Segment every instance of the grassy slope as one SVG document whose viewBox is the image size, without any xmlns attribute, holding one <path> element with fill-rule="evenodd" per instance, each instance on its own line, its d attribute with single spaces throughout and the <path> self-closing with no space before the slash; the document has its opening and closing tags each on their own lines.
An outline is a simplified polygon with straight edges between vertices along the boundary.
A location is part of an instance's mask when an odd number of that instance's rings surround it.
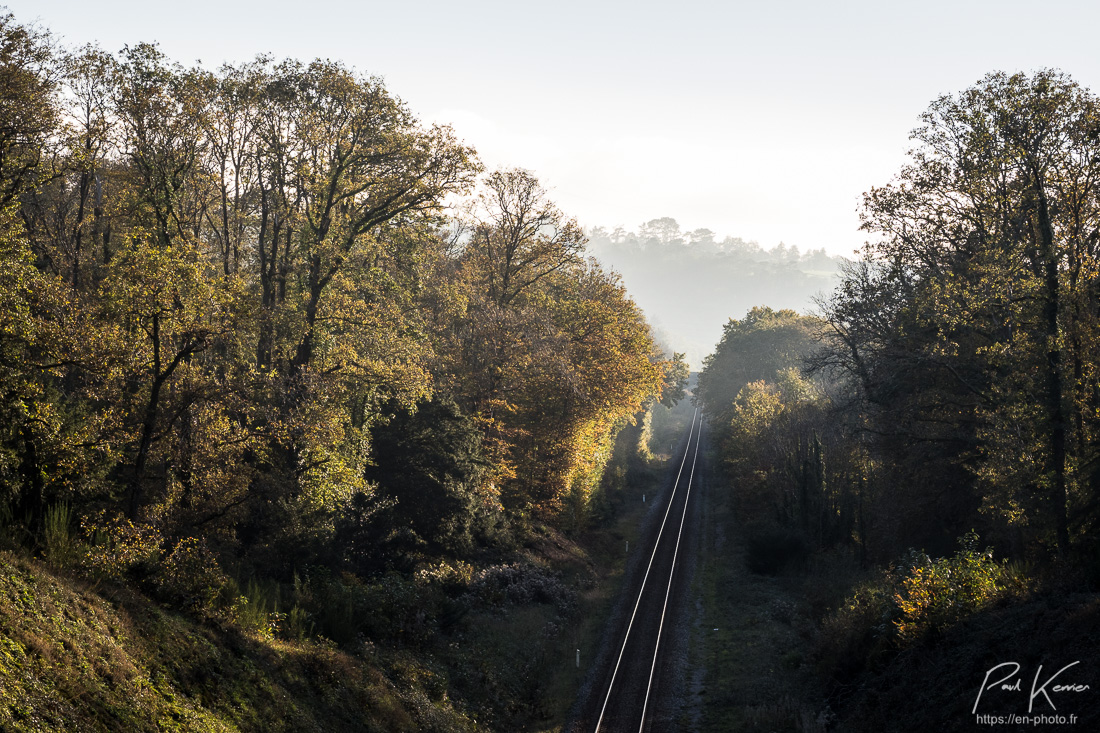
<svg viewBox="0 0 1100 733">
<path fill-rule="evenodd" d="M 96 588 L 52 574 L 40 563 L 0 553 L 0 728 L 7 730 L 227 731 L 242 730 L 348 731 L 419 730 L 429 727 L 460 730 L 471 727 L 465 717 L 448 705 L 440 690 L 433 702 L 423 691 L 428 686 L 408 687 L 379 664 L 316 644 L 297 644 L 247 637 L 238 631 L 199 624 L 122 587 Z"/>
<path fill-rule="evenodd" d="M 1001 663 L 1014 661 L 1020 664 L 1021 692 L 1002 692 L 995 688 L 984 693 L 977 712 L 991 715 L 1027 714 L 1029 693 L 1041 666 L 1039 686 L 1063 667 L 1078 660 L 1080 664 L 1062 674 L 1052 685 L 1063 683 L 1088 684 L 1088 691 L 1052 693 L 1053 710 L 1041 696 L 1036 699 L 1032 714 L 1077 716 L 1073 725 L 1003 726 L 1007 729 L 1100 731 L 1100 594 L 1048 594 L 1026 602 L 983 611 L 943 633 L 927 637 L 862 675 L 839 711 L 842 731 L 892 731 L 905 732 L 990 729 L 978 723 L 972 713 L 977 693 L 988 670 Z M 989 679 L 994 683 L 1006 670 Z"/>
<path fill-rule="evenodd" d="M 730 506 L 729 495 L 720 481 L 713 481 L 704 506 L 705 537 L 695 584 L 701 610 L 693 638 L 693 665 L 704 670 L 695 690 L 696 720 L 691 721 L 691 728 L 707 733 L 733 730 L 756 731 L 809 731 L 824 730 L 816 721 L 822 708 L 820 686 L 809 683 L 806 654 L 813 631 L 803 602 L 804 586 L 798 577 L 765 577 L 747 571 L 741 535 Z"/>
</svg>

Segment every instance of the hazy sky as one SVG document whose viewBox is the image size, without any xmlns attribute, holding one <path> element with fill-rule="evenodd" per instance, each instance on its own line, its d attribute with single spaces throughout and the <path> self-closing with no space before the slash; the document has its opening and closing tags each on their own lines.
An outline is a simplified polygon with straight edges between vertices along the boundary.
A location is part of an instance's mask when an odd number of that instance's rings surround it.
<svg viewBox="0 0 1100 733">
<path fill-rule="evenodd" d="M 779 242 L 849 255 L 862 242 L 856 210 L 862 191 L 889 180 L 902 162 L 910 131 L 932 98 L 970 86 L 987 72 L 1063 68 L 1085 86 L 1100 91 L 1100 55 L 1095 51 L 1100 4 L 1081 2 L 885 2 L 697 2 L 663 3 L 560 0 L 552 4 L 520 1 L 314 2 L 191 0 L 184 2 L 17 0 L 7 4 L 20 22 L 38 21 L 72 46 L 96 41 L 110 52 L 140 41 L 157 41 L 172 60 L 213 66 L 267 52 L 279 57 L 331 57 L 378 76 L 424 120 L 450 123 L 490 166 L 523 166 L 538 174 L 562 209 L 589 225 L 636 227 L 647 219 L 672 215 L 684 229 L 704 227 L 771 246 Z"/>
</svg>

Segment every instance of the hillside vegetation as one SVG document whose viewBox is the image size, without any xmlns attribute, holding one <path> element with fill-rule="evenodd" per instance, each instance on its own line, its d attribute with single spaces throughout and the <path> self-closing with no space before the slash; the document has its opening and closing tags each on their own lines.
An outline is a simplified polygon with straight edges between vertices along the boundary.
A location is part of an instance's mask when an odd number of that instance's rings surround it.
<svg viewBox="0 0 1100 733">
<path fill-rule="evenodd" d="M 740 535 L 733 556 L 758 576 L 780 578 L 763 602 L 777 601 L 776 629 L 797 632 L 806 653 L 788 657 L 789 674 L 774 679 L 791 697 L 758 720 L 759 727 L 807 725 L 855 730 L 958 729 L 975 723 L 972 714 L 1073 713 L 1086 728 L 1097 723 L 1095 695 L 1064 693 L 1029 709 L 1027 695 L 991 694 L 972 710 L 986 671 L 1015 660 L 1027 686 L 1043 667 L 1045 676 L 1070 665 L 1064 683 L 1095 688 L 1100 488 L 1100 372 L 1100 292 L 1095 274 L 1100 258 L 1097 124 L 1100 100 L 1061 73 L 1045 71 L 1029 75 L 990 74 L 971 89 L 935 100 L 914 132 L 910 161 L 891 183 L 866 193 L 861 215 L 870 241 L 816 317 L 762 307 L 729 324 L 699 379 L 699 394 L 714 425 L 715 449 L 727 482 L 725 533 Z M 730 602 L 728 624 L 745 623 L 744 610 Z"/>
<path fill-rule="evenodd" d="M 576 539 L 615 523 L 628 461 L 635 461 L 647 410 L 682 398 L 688 373 L 682 355 L 664 353 L 617 276 L 586 255 L 584 230 L 554 205 L 534 174 L 521 168 L 485 172 L 474 150 L 444 126 L 425 126 L 378 80 L 333 61 L 257 60 L 212 70 L 173 63 L 154 45 L 137 43 L 113 55 L 95 47 L 64 49 L 49 32 L 0 16 L 0 524 L 4 529 L 4 726 L 105 729 L 462 729 L 473 726 L 510 730 L 552 723 L 567 705 L 546 701 L 544 685 L 559 684 L 542 665 L 566 624 L 575 624 L 586 596 L 615 566 L 596 569 Z M 605 472 L 621 441 L 617 474 Z"/>
</svg>

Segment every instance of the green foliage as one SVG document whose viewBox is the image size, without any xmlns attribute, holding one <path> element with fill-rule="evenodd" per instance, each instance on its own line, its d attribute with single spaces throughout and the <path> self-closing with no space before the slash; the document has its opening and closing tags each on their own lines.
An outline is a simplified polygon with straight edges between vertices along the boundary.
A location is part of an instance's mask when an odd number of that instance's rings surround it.
<svg viewBox="0 0 1100 733">
<path fill-rule="evenodd" d="M 866 541 L 857 510 L 863 488 L 859 445 L 837 427 L 840 415 L 836 405 L 827 397 L 821 380 L 805 376 L 801 370 L 820 330 L 820 321 L 792 313 L 756 309 L 742 322 L 730 321 L 724 339 L 700 376 L 700 393 L 713 424 L 712 435 L 725 476 L 735 488 L 734 502 L 744 521 L 768 528 L 750 539 L 748 561 L 755 572 L 773 573 L 801 564 L 809 551 Z M 739 383 L 739 389 L 728 402 L 714 402 Z M 763 378 L 741 383 L 752 374 Z"/>
<path fill-rule="evenodd" d="M 443 216 L 453 199 L 472 192 L 482 165 L 448 127 L 422 125 L 379 78 L 362 75 L 337 62 L 261 59 L 213 71 L 174 64 L 153 44 L 134 44 L 113 55 L 91 47 L 69 53 L 7 15 L 0 19 L 0 81 L 7 94 L 0 116 L 0 501 L 9 541 L 39 548 L 52 567 L 83 576 L 122 594 L 139 588 L 186 617 L 235 630 L 246 642 L 272 650 L 288 640 L 325 647 L 430 649 L 474 608 L 524 607 L 539 629 L 573 612 L 573 592 L 558 579 L 506 554 L 515 538 L 543 521 L 583 528 L 620 431 L 662 394 L 666 402 L 681 398 L 687 373 L 682 354 L 667 359 L 655 348 L 649 327 L 617 277 L 584 257 L 585 236 L 578 223 L 560 212 L 531 172 L 510 169 L 487 175 L 457 235 Z M 445 702 L 447 684 L 433 673 L 422 691 L 419 672 L 407 695 L 381 697 L 392 715 L 382 729 L 464 728 Z M 155 705 L 157 726 L 266 727 L 175 701 L 161 665 L 128 689 L 156 690 L 175 712 L 170 725 Z M 122 725 L 141 730 L 148 716 L 110 699 Z M 524 658 L 525 680 L 503 696 L 533 691 L 533 659 Z"/>
<path fill-rule="evenodd" d="M 153 45 L 137 44 L 114 56 L 92 49 L 57 56 L 45 38 L 5 17 L 10 90 L 26 97 L 7 111 L 15 137 L 0 139 L 6 164 L 0 278 L 0 383 L 3 387 L 0 475 L 15 515 L 39 531 L 46 505 L 69 500 L 75 512 L 107 505 L 170 536 L 202 536 L 212 552 L 235 551 L 287 574 L 295 562 L 329 558 L 342 513 L 390 506 L 390 536 L 408 530 L 405 552 L 466 552 L 497 525 L 497 495 L 516 517 L 555 517 L 574 488 L 583 511 L 601 473 L 615 430 L 659 390 L 662 371 L 674 393 L 684 368 L 655 357 L 644 319 L 614 277 L 583 259 L 583 230 L 556 208 L 532 173 L 503 170 L 486 176 L 462 244 L 447 241 L 441 215 L 446 198 L 470 191 L 481 164 L 445 127 L 424 128 L 377 78 L 362 76 L 336 62 L 257 61 L 212 72 L 174 65 Z M 434 385 L 475 422 L 460 429 L 481 448 L 451 446 L 467 455 L 452 472 L 426 458 L 416 482 L 376 463 L 370 441 L 392 415 L 398 429 L 421 430 L 401 417 L 432 401 Z M 406 511 L 422 498 L 437 514 Z"/>
<path fill-rule="evenodd" d="M 6 630 L 0 642 L 0 729 L 16 731 L 51 730 L 203 731 L 415 731 L 424 730 L 461 731 L 474 729 L 474 723 L 440 691 L 440 683 L 413 660 L 397 655 L 356 656 L 317 643 L 288 643 L 196 621 L 118 585 L 102 596 L 87 586 L 47 573 L 39 566 L 4 553 L 0 558 L 0 624 Z"/>
<path fill-rule="evenodd" d="M 159 595 L 172 603 L 175 607 L 210 616 L 220 609 L 221 602 L 229 582 L 228 576 L 221 570 L 216 558 L 200 538 L 189 537 L 181 540 L 169 551 L 160 563 L 153 577 L 153 582 Z"/>
<path fill-rule="evenodd" d="M 109 516 L 105 512 L 95 516 L 82 518 L 81 527 L 87 542 L 87 549 L 84 561 L 89 573 L 96 577 L 120 580 L 132 575 L 145 576 L 154 569 L 162 554 L 163 539 L 159 531 L 151 525 L 137 524 L 121 516 Z"/>
<path fill-rule="evenodd" d="M 933 560 L 923 553 L 915 553 L 905 559 L 898 571 L 899 578 L 892 599 L 901 617 L 894 622 L 900 641 L 906 643 L 928 631 L 940 631 L 994 602 L 1003 593 L 1005 572 L 1003 564 L 994 561 L 992 549 L 978 550 L 978 535 L 972 531 L 959 539 L 960 548 L 952 557 Z"/>
<path fill-rule="evenodd" d="M 895 521 L 884 527 L 883 542 L 934 542 L 939 545 L 979 518 L 1018 554 L 1070 553 L 1074 544 L 1088 535 L 1096 497 L 1096 439 L 1097 290 L 1092 283 L 1098 252 L 1091 237 L 1100 218 L 1095 182 L 1099 161 L 1095 131 L 1100 109 L 1096 96 L 1062 73 L 1046 69 L 1032 74 L 991 73 L 967 90 L 934 100 L 914 132 L 911 159 L 892 183 L 870 190 L 863 201 L 863 227 L 871 237 L 862 261 L 850 267 L 827 309 L 831 344 L 820 362 L 845 375 L 864 409 L 861 417 L 884 469 L 881 479 Z M 935 486 L 945 501 L 930 502 L 921 487 Z"/>
<path fill-rule="evenodd" d="M 238 596 L 232 608 L 232 617 L 242 628 L 265 639 L 274 639 L 280 631 L 280 623 L 283 617 L 279 610 L 279 589 L 276 583 L 259 581 L 253 578 L 248 581 L 244 593 Z"/>
<path fill-rule="evenodd" d="M 696 399 L 703 403 L 711 414 L 724 422 L 728 421 L 730 407 L 741 390 L 750 383 L 762 380 L 773 381 L 780 370 L 799 366 L 802 360 L 814 350 L 824 324 L 816 317 L 800 315 L 790 310 L 775 311 L 767 307 L 755 307 L 741 320 L 730 319 L 714 352 L 704 362 L 704 368 L 700 375 Z"/>
<path fill-rule="evenodd" d="M 910 645 L 927 634 L 939 634 L 1012 594 L 1026 593 L 1027 581 L 1018 568 L 1011 568 L 1004 562 L 994 561 L 992 549 L 979 549 L 978 535 L 972 531 L 958 539 L 959 548 L 950 557 L 932 558 L 922 552 L 910 551 L 896 566 L 860 586 L 824 621 L 818 654 L 835 673 L 844 674 L 844 669 L 857 669 L 871 657 L 891 649 Z"/>
<path fill-rule="evenodd" d="M 482 435 L 472 420 L 462 414 L 454 403 L 437 399 L 419 405 L 415 412 L 401 410 L 386 424 L 376 426 L 371 434 L 375 454 L 374 465 L 365 472 L 367 479 L 378 484 L 377 499 L 383 505 L 366 526 L 348 527 L 340 542 L 350 551 L 364 557 L 370 553 L 370 535 L 377 536 L 375 552 L 395 562 L 402 555 L 412 558 L 418 553 L 461 555 L 492 538 L 503 519 L 498 497 L 489 484 L 489 467 L 482 451 Z"/>
<path fill-rule="evenodd" d="M 48 562 L 52 565 L 59 568 L 65 568 L 71 565 L 77 556 L 77 544 L 72 532 L 73 517 L 71 507 L 65 503 L 59 503 L 47 509 L 44 518 L 44 554 Z"/>
<path fill-rule="evenodd" d="M 486 438 L 484 447 L 504 509 L 518 519 L 582 522 L 611 450 L 615 433 L 660 390 L 667 363 L 656 350 L 642 314 L 626 293 L 618 277 L 581 257 L 585 239 L 579 227 L 553 206 L 535 177 L 525 170 L 498 171 L 487 178 L 469 224 L 472 233 L 461 244 L 460 266 L 465 282 L 466 310 L 440 347 L 448 359 L 448 376 L 458 402 L 482 427 Z"/>
<path fill-rule="evenodd" d="M 674 352 L 672 359 L 665 362 L 664 371 L 664 382 L 659 403 L 670 409 L 686 396 L 686 388 L 690 378 L 690 368 L 685 360 L 685 353 Z"/>
</svg>

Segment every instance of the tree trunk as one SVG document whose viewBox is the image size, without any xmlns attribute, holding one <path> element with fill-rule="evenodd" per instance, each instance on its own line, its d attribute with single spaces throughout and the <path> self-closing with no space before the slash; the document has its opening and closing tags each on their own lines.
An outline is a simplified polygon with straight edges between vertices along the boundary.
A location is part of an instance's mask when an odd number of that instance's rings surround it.
<svg viewBox="0 0 1100 733">
<path fill-rule="evenodd" d="M 1069 550 L 1066 473 L 1066 419 L 1063 393 L 1062 352 L 1059 340 L 1059 317 L 1060 302 L 1058 260 L 1047 200 L 1039 174 L 1036 170 L 1033 174 L 1038 203 L 1037 226 L 1044 266 L 1044 282 L 1043 323 L 1047 344 L 1047 364 L 1045 406 L 1048 415 L 1050 430 L 1050 458 L 1048 471 L 1054 475 L 1050 495 L 1059 553 L 1064 554 Z"/>
</svg>

